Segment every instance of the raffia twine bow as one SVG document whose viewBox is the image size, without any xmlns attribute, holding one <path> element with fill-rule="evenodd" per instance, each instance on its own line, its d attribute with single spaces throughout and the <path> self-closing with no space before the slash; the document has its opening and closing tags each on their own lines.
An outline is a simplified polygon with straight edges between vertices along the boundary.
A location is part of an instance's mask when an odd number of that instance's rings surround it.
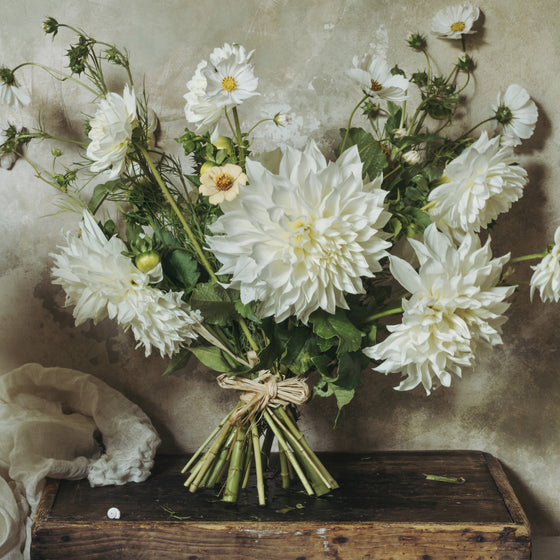
<svg viewBox="0 0 560 560">
<path fill-rule="evenodd" d="M 230 377 L 226 374 L 221 375 L 216 379 L 220 387 L 226 389 L 235 389 L 243 392 L 239 399 L 247 404 L 236 410 L 229 422 L 235 422 L 247 412 L 252 411 L 252 415 L 263 411 L 268 407 L 274 408 L 291 404 L 302 405 L 310 398 L 310 391 L 309 387 L 303 378 L 298 376 L 285 379 L 281 379 L 267 370 L 261 370 L 255 379 L 251 379 L 234 376 Z"/>
</svg>

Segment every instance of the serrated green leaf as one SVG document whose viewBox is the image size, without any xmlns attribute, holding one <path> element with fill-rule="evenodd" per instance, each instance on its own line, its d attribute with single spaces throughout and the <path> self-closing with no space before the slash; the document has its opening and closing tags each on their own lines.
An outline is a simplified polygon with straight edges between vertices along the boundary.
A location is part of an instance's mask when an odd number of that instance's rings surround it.
<svg viewBox="0 0 560 560">
<path fill-rule="evenodd" d="M 358 146 L 358 150 L 363 166 L 362 174 L 364 178 L 368 175 L 371 180 L 376 177 L 386 168 L 388 164 L 386 156 L 379 141 L 376 140 L 371 134 L 360 128 L 350 128 L 345 148 L 346 149 L 354 145 Z M 340 134 L 344 137 L 346 131 L 343 129 Z"/>
<path fill-rule="evenodd" d="M 162 264 L 165 274 L 167 275 L 188 294 L 194 289 L 200 276 L 198 269 L 198 264 L 187 251 L 181 249 L 177 249 L 166 254 L 162 260 Z"/>
<path fill-rule="evenodd" d="M 254 301 L 247 304 L 243 304 L 240 300 L 235 300 L 235 308 L 237 312 L 242 317 L 258 324 L 263 323 L 255 314 L 255 312 L 257 305 Z"/>
<path fill-rule="evenodd" d="M 310 322 L 313 326 L 313 330 L 320 338 L 329 340 L 336 336 L 339 341 L 338 348 L 338 352 L 342 353 L 355 351 L 361 347 L 361 341 L 364 334 L 353 325 L 344 310 L 338 308 L 335 314 L 331 314 L 322 311 L 314 313 L 310 318 Z"/>
<path fill-rule="evenodd" d="M 192 308 L 200 310 L 205 321 L 211 324 L 222 326 L 226 326 L 237 314 L 232 297 L 225 288 L 214 282 L 210 282 L 197 285 L 192 292 L 190 300 L 190 304 Z"/>
</svg>

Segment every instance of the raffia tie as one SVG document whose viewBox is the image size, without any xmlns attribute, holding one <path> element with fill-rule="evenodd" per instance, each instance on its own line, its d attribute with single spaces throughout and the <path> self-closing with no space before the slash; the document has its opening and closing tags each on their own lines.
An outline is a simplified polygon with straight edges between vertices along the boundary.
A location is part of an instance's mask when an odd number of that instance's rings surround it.
<svg viewBox="0 0 560 560">
<path fill-rule="evenodd" d="M 239 399 L 246 403 L 233 414 L 230 421 L 234 422 L 241 417 L 248 411 L 261 412 L 268 407 L 274 408 L 291 404 L 302 405 L 310 398 L 310 388 L 302 377 L 295 377 L 280 379 L 268 370 L 261 370 L 257 378 L 251 379 L 236 376 L 230 377 L 226 374 L 221 375 L 216 379 L 220 387 L 226 389 L 235 389 L 243 392 Z"/>
</svg>

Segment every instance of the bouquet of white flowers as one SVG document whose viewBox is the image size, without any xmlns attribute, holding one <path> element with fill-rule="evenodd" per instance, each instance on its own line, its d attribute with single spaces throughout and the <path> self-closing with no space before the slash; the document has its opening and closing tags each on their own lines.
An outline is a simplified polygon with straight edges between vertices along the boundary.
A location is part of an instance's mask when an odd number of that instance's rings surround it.
<svg viewBox="0 0 560 560">
<path fill-rule="evenodd" d="M 47 35 L 69 29 L 77 38 L 67 51 L 70 73 L 29 62 L 12 69 L 0 68 L 0 100 L 16 106 L 31 100 L 16 84 L 15 74 L 28 65 L 40 66 L 58 80 L 73 80 L 94 96 L 95 112 L 86 120 L 86 140 L 73 142 L 83 149 L 83 161 L 61 164 L 61 150 L 54 147 L 52 172 L 41 168 L 27 158 L 25 145 L 35 140 L 65 141 L 40 127 L 31 131 L 10 124 L 3 132 L 1 157 L 27 159 L 40 179 L 54 186 L 65 202 L 61 206 L 82 212 L 81 232 L 68 234 L 67 243 L 54 257 L 53 282 L 63 287 L 77 323 L 115 319 L 149 355 L 155 349 L 170 360 L 166 375 L 185 366 L 192 355 L 219 374 L 219 385 L 241 391 L 239 403 L 218 425 L 185 467 L 189 490 L 218 487 L 225 501 L 236 501 L 254 466 L 260 504 L 266 501 L 263 475 L 274 438 L 278 444 L 282 481 L 298 476 L 308 494 L 323 495 L 338 486 L 298 430 L 296 408 L 311 396 L 307 380 L 312 378 L 315 397 L 334 397 L 341 411 L 352 399 L 370 362 L 376 372 L 402 374 L 398 390 L 410 390 L 421 384 L 428 394 L 474 366 L 480 349 L 502 343 L 501 330 L 514 286 L 509 282 L 511 263 L 541 258 L 531 281 L 531 298 L 536 290 L 544 300 L 560 298 L 559 231 L 552 246 L 535 255 L 493 257 L 489 238 L 483 231 L 522 196 L 528 173 L 516 163 L 515 147 L 533 134 L 538 109 L 523 87 L 514 83 L 498 96 L 485 118 L 467 132 L 457 133 L 456 116 L 475 66 L 464 44 L 480 14 L 477 8 L 465 3 L 436 14 L 431 31 L 445 40 L 462 40 L 464 52 L 446 75 L 435 73 L 423 34 L 410 34 L 407 44 L 426 61 L 424 68 L 410 75 L 381 58 L 355 58 L 347 76 L 354 82 L 357 102 L 342 133 L 335 160 L 329 162 L 311 140 L 303 150 L 286 147 L 276 169 L 267 168 L 252 150 L 252 134 L 256 126 L 285 126 L 291 117 L 277 113 L 242 131 L 238 110 L 245 100 L 260 94 L 250 52 L 238 44 L 225 44 L 210 53 L 187 84 L 185 115 L 190 126 L 178 140 L 185 154 L 177 158 L 157 148 L 157 118 L 148 105 L 148 95 L 134 84 L 127 51 L 50 18 L 43 25 Z M 126 83 L 120 92 L 108 91 L 103 68 L 108 64 L 123 68 Z M 362 111 L 369 130 L 352 125 L 357 111 Z M 406 241 L 414 251 L 407 259 L 402 248 Z"/>
</svg>

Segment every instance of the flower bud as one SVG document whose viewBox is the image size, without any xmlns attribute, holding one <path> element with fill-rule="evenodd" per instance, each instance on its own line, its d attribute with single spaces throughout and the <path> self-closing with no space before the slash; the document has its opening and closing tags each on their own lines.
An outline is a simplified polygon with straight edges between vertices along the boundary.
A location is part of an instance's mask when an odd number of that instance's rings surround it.
<svg viewBox="0 0 560 560">
<path fill-rule="evenodd" d="M 291 124 L 292 120 L 291 116 L 283 113 L 278 113 L 274 116 L 273 121 L 276 125 L 276 126 L 280 126 L 282 127 L 287 126 Z"/>
<path fill-rule="evenodd" d="M 56 19 L 52 17 L 48 17 L 43 23 L 42 25 L 43 31 L 47 34 L 52 34 L 54 39 L 54 37 L 58 31 L 59 24 Z"/>
<path fill-rule="evenodd" d="M 425 37 L 419 33 L 411 33 L 407 40 L 409 46 L 414 49 L 420 51 L 424 50 L 426 48 L 427 44 Z"/>
<path fill-rule="evenodd" d="M 408 129 L 404 128 L 393 129 L 393 135 L 396 140 L 402 140 L 407 134 L 407 130 Z"/>
<path fill-rule="evenodd" d="M 409 152 L 404 153 L 402 157 L 405 162 L 411 165 L 413 165 L 419 163 L 421 159 L 420 153 L 418 151 L 414 150 L 407 151 Z"/>
<path fill-rule="evenodd" d="M 233 149 L 233 145 L 231 139 L 227 137 L 220 135 L 213 143 L 213 144 L 216 148 L 225 150 L 229 153 L 231 153 Z"/>
<path fill-rule="evenodd" d="M 135 256 L 135 264 L 138 269 L 142 272 L 146 273 L 150 271 L 157 266 L 160 262 L 160 256 L 154 251 L 148 251 Z"/>
<path fill-rule="evenodd" d="M 207 161 L 201 166 L 200 171 L 200 176 L 204 175 L 207 172 L 213 167 L 217 166 L 216 165 L 214 162 L 210 161 Z"/>
</svg>

